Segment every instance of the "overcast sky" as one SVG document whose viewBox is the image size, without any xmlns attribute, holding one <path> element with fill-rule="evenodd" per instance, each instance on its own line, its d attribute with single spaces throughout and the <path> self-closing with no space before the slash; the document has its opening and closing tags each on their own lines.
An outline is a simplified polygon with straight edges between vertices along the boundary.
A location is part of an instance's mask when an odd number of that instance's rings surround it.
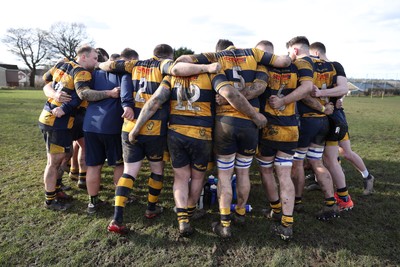
<svg viewBox="0 0 400 267">
<path fill-rule="evenodd" d="M 186 47 L 198 53 L 214 51 L 216 42 L 221 38 L 232 40 L 237 47 L 245 48 L 254 47 L 257 42 L 263 39 L 273 41 L 276 54 L 287 54 L 285 44 L 291 38 L 300 35 L 306 36 L 310 42 L 320 41 L 326 45 L 328 58 L 342 63 L 348 77 L 359 78 L 389 78 L 400 79 L 400 1 L 392 0 L 339 0 L 333 1 L 315 0 L 229 0 L 219 0 L 185 1 L 181 0 L 107 1 L 108 5 L 104 5 L 99 2 L 70 0 L 61 2 L 44 0 L 39 1 L 19 0 L 2 7 L 0 30 L 0 38 L 4 37 L 8 28 L 39 28 L 47 31 L 54 22 L 83 23 L 87 28 L 87 33 L 95 42 L 97 47 L 103 47 L 109 54 L 118 53 L 126 47 L 134 48 L 142 60 L 151 57 L 153 49 L 157 44 L 166 43 L 175 48 Z M 21 69 L 25 65 L 8 51 L 4 44 L 0 42 L 0 63 L 17 64 Z"/>
</svg>

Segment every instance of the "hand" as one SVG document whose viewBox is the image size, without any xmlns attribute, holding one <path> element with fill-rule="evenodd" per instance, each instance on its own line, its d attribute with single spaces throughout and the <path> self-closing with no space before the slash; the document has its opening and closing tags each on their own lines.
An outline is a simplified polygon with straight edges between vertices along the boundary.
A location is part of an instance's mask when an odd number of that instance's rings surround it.
<svg viewBox="0 0 400 267">
<path fill-rule="evenodd" d="M 255 118 L 252 119 L 252 120 L 256 125 L 259 129 L 264 128 L 266 126 L 267 122 L 267 118 L 263 115 L 262 114 L 257 112 Z"/>
<path fill-rule="evenodd" d="M 110 90 L 109 90 L 107 95 L 111 98 L 119 98 L 120 96 L 120 87 L 115 87 L 114 89 Z"/>
<path fill-rule="evenodd" d="M 52 114 L 58 118 L 63 117 L 61 116 L 65 115 L 65 112 L 60 108 L 62 107 L 57 107 L 51 110 Z"/>
<path fill-rule="evenodd" d="M 277 95 L 273 95 L 271 96 L 270 96 L 269 100 L 269 104 L 272 108 L 277 109 L 279 109 L 285 105 L 284 100 L 284 98 L 282 97 L 278 97 Z"/>
<path fill-rule="evenodd" d="M 218 94 L 216 94 L 215 100 L 218 105 L 225 105 L 230 103 L 222 96 Z"/>
<path fill-rule="evenodd" d="M 325 109 L 324 114 L 329 115 L 331 115 L 333 113 L 334 107 L 333 103 L 331 102 L 329 102 L 329 103 L 325 105 Z"/>
<path fill-rule="evenodd" d="M 125 118 L 132 121 L 134 118 L 134 112 L 132 108 L 130 107 L 124 107 L 124 109 L 123 107 L 124 111 L 121 117 L 121 118 Z"/>
<path fill-rule="evenodd" d="M 70 101 L 71 100 L 71 96 L 66 93 L 67 92 L 61 91 L 56 91 L 53 96 L 53 99 L 60 103 L 66 103 Z"/>
<path fill-rule="evenodd" d="M 138 133 L 135 133 L 133 129 L 129 134 L 128 137 L 128 139 L 131 144 L 135 144 L 137 141 L 136 139 L 138 135 Z"/>
<path fill-rule="evenodd" d="M 218 73 L 221 69 L 221 65 L 217 62 L 213 63 L 208 65 L 208 72 L 211 73 Z"/>
<path fill-rule="evenodd" d="M 316 97 L 321 97 L 322 95 L 322 90 L 321 90 L 315 85 L 313 85 L 313 88 L 311 92 L 311 96 Z"/>
</svg>

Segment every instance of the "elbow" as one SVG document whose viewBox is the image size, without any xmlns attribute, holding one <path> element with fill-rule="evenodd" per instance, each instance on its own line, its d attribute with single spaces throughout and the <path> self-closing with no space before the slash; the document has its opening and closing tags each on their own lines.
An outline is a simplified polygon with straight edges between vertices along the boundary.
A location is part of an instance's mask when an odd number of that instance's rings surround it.
<svg viewBox="0 0 400 267">
<path fill-rule="evenodd" d="M 228 102 L 233 101 L 238 98 L 239 94 L 238 96 L 239 92 L 236 90 L 224 90 L 222 95 L 225 99 L 229 100 L 230 101 Z"/>
<path fill-rule="evenodd" d="M 288 56 L 287 55 L 285 59 L 284 66 L 282 67 L 286 67 L 290 66 L 290 65 L 292 62 L 291 58 Z"/>
<path fill-rule="evenodd" d="M 282 68 L 290 66 L 290 65 L 292 62 L 290 57 L 288 56 L 280 56 L 279 59 L 274 65 L 276 67 Z"/>
<path fill-rule="evenodd" d="M 173 67 L 171 70 L 171 74 L 174 76 L 184 76 L 183 73 L 179 68 Z"/>
<path fill-rule="evenodd" d="M 143 109 L 148 109 L 150 112 L 155 113 L 161 106 L 161 102 L 155 99 L 150 99 L 150 101 L 149 101 L 144 105 Z"/>
<path fill-rule="evenodd" d="M 86 98 L 86 96 L 85 91 L 82 91 L 81 90 L 77 91 L 77 93 L 78 97 L 82 100 L 85 100 Z"/>
</svg>

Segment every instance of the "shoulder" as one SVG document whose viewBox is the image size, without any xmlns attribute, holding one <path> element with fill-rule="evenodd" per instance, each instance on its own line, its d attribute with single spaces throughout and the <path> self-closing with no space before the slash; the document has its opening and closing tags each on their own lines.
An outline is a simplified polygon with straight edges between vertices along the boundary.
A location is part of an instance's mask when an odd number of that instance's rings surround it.
<svg viewBox="0 0 400 267">
<path fill-rule="evenodd" d="M 294 61 L 293 63 L 298 69 L 307 68 L 313 68 L 314 64 L 314 59 L 311 58 L 306 56 L 306 57 L 299 58 Z"/>
</svg>

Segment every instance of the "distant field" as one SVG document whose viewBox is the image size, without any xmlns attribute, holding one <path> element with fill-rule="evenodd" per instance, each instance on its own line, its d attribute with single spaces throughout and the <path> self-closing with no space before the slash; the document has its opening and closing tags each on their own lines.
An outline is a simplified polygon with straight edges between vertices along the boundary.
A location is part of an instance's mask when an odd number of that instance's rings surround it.
<svg viewBox="0 0 400 267">
<path fill-rule="evenodd" d="M 111 169 L 105 168 L 102 182 L 104 188 L 99 195 L 110 203 L 109 207 L 92 216 L 86 214 L 88 199 L 87 193 L 79 189 L 65 176 L 65 183 L 73 186 L 72 194 L 75 198 L 72 209 L 64 213 L 53 212 L 44 209 L 43 172 L 46 162 L 44 141 L 36 123 L 45 100 L 42 91 L 28 90 L 0 90 L 0 184 L 0 266 L 224 266 L 400 266 L 400 171 L 400 97 L 371 98 L 367 97 L 346 98 L 344 104 L 349 123 L 353 150 L 362 156 L 368 168 L 376 177 L 376 193 L 369 197 L 362 197 L 362 176 L 347 163 L 343 162 L 350 193 L 355 203 L 354 211 L 343 213 L 341 218 L 325 223 L 316 220 L 314 216 L 324 202 L 320 191 L 305 192 L 306 213 L 295 215 L 294 241 L 286 244 L 269 233 L 272 222 L 263 217 L 261 210 L 266 207 L 266 198 L 262 190 L 256 166 L 252 168 L 252 189 L 249 202 L 254 209 L 247 217 L 246 225 L 240 228 L 234 227 L 234 237 L 227 241 L 220 240 L 211 231 L 211 221 L 218 219 L 218 211 L 216 206 L 209 210 L 209 216 L 193 223 L 197 232 L 189 239 L 178 239 L 176 216 L 172 210 L 174 204 L 172 196 L 172 171 L 168 163 L 166 173 L 166 184 L 161 197 L 161 204 L 167 211 L 159 218 L 150 221 L 143 216 L 146 205 L 146 180 L 149 173 L 146 165 L 136 183 L 135 193 L 139 202 L 126 206 L 125 221 L 132 231 L 127 237 L 120 237 L 105 231 L 113 213 L 112 201 L 114 196 Z"/>
</svg>

